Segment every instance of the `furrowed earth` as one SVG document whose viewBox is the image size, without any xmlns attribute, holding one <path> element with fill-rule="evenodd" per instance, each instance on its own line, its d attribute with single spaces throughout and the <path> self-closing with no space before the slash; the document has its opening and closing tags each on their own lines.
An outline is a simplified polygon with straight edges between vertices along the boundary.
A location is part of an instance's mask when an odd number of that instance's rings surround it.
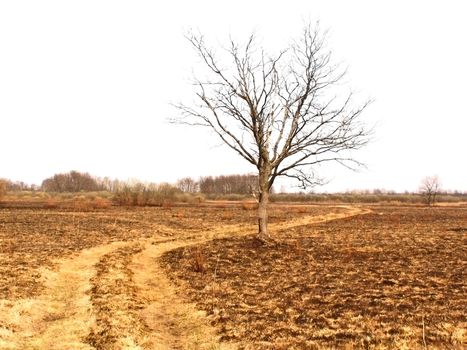
<svg viewBox="0 0 467 350">
<path fill-rule="evenodd" d="M 92 210 L 25 208 L 0 208 L 0 349 L 463 349 L 467 347 L 467 277 L 467 206 L 440 206 L 432 207 L 392 205 L 354 206 L 273 204 L 270 213 L 270 226 L 274 241 L 264 246 L 254 239 L 256 213 L 253 205 L 214 202 L 199 205 L 145 208 L 115 208 Z"/>
</svg>

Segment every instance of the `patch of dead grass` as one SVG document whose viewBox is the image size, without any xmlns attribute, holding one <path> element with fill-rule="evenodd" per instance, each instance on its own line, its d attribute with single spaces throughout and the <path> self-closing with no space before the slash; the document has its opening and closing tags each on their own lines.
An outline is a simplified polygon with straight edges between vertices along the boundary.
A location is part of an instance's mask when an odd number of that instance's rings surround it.
<svg viewBox="0 0 467 350">
<path fill-rule="evenodd" d="M 134 272 L 134 281 L 141 299 L 146 300 L 145 307 L 141 309 L 140 316 L 145 325 L 149 328 L 148 337 L 149 348 L 162 350 L 177 349 L 222 350 L 235 349 L 235 344 L 221 343 L 218 336 L 210 324 L 205 312 L 197 310 L 195 306 L 186 300 L 180 299 L 180 295 L 166 276 L 164 270 L 159 267 L 158 260 L 163 253 L 188 243 L 179 241 L 156 244 L 148 244 L 144 250 L 135 256 L 130 267 Z"/>
<path fill-rule="evenodd" d="M 150 346 L 161 349 L 220 349 L 232 347 L 222 343 L 211 327 L 205 313 L 197 311 L 194 305 L 181 300 L 161 270 L 156 268 L 156 259 L 162 252 L 160 245 L 168 249 L 202 240 L 241 235 L 255 230 L 255 212 L 244 211 L 235 205 L 221 208 L 210 207 L 111 209 L 103 211 L 77 211 L 73 208 L 27 209 L 0 209 L 0 298 L 4 298 L 0 305 L 0 348 L 37 349 L 90 349 L 93 342 L 99 347 L 136 349 Z M 277 227 L 310 224 L 310 219 L 303 219 L 303 213 L 287 210 L 287 216 L 275 205 L 271 211 L 271 223 Z M 324 215 L 318 220 L 325 220 L 328 208 L 310 208 L 307 214 Z M 146 246 L 142 252 L 131 248 L 133 240 Z M 145 263 L 144 268 L 139 270 L 132 267 L 141 258 Z M 149 248 L 144 244 L 149 236 L 158 237 Z M 168 239 L 172 245 L 162 245 Z M 152 288 L 144 288 L 147 282 Z M 160 317 L 155 322 L 154 314 Z"/>
<path fill-rule="evenodd" d="M 3 300 L 0 304 L 0 326 L 5 330 L 0 335 L 0 341 L 7 342 L 8 346 L 14 349 L 61 349 L 68 348 L 88 350 L 93 348 L 81 341 L 88 335 L 91 324 L 94 322 L 91 312 L 91 304 L 88 292 L 91 287 L 89 281 L 93 274 L 93 266 L 106 251 L 114 249 L 123 243 L 117 243 L 85 251 L 80 256 L 57 262 L 57 269 L 42 268 L 41 273 L 44 293 L 33 299 L 20 299 L 13 301 Z"/>
<path fill-rule="evenodd" d="M 298 227 L 284 229 L 276 235 L 278 244 L 266 247 L 258 246 L 253 238 L 235 237 L 211 241 L 200 246 L 207 258 L 205 274 L 196 273 L 189 268 L 190 252 L 182 247 L 163 256 L 164 265 L 177 283 L 184 287 L 186 295 L 213 318 L 224 340 L 241 342 L 240 348 L 251 349 L 355 349 L 416 349 L 424 347 L 424 337 L 429 349 L 463 349 L 466 345 L 467 324 L 465 320 L 467 255 L 466 236 L 462 233 L 450 231 L 453 226 L 467 226 L 467 213 L 465 209 L 439 208 L 435 211 L 422 208 L 400 206 L 396 208 L 381 208 L 382 215 L 369 213 L 359 216 L 309 225 L 313 220 L 297 219 Z"/>
</svg>

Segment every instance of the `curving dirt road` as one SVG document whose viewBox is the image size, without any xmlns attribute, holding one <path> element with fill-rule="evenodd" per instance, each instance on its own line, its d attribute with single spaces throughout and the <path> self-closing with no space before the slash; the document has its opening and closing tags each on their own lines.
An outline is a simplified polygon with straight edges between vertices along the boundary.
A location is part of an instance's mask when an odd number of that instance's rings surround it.
<svg viewBox="0 0 467 350">
<path fill-rule="evenodd" d="M 84 250 L 74 257 L 60 260 L 58 269 L 41 271 L 46 289 L 38 298 L 20 301 L 8 305 L 0 303 L 0 314 L 14 327 L 8 329 L 0 327 L 0 349 L 179 349 L 234 349 L 236 344 L 220 343 L 205 314 L 197 310 L 194 305 L 182 299 L 156 261 L 163 253 L 179 247 L 191 245 L 213 239 L 252 232 L 255 228 L 251 225 L 225 225 L 195 235 L 187 239 L 168 239 L 159 233 L 148 239 L 141 239 L 129 242 L 117 242 Z M 357 207 L 345 206 L 346 211 L 319 216 L 309 216 L 270 226 L 272 231 L 364 214 L 371 211 Z M 159 232 L 174 232 L 173 228 L 161 226 Z"/>
</svg>

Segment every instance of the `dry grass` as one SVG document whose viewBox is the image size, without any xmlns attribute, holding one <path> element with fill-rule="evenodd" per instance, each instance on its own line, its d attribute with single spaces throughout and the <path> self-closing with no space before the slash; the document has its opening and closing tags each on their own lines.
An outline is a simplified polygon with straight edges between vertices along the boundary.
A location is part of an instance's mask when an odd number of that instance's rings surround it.
<svg viewBox="0 0 467 350">
<path fill-rule="evenodd" d="M 132 344 L 132 348 L 145 348 L 145 335 L 148 331 L 146 325 L 139 320 L 138 312 L 144 305 L 144 301 L 138 298 L 138 292 L 132 281 L 133 272 L 128 266 L 131 262 L 134 255 L 142 251 L 142 247 L 136 243 L 112 251 L 102 256 L 95 266 L 96 272 L 95 276 L 90 280 L 92 287 L 90 291 L 92 307 L 94 311 L 95 319 L 90 331 L 86 338 L 86 342 L 96 349 L 115 349 L 126 348 Z"/>
<path fill-rule="evenodd" d="M 143 243 L 151 236 L 183 241 L 183 237 L 200 237 L 214 227 L 224 210 L 213 208 L 211 217 L 205 218 L 207 208 L 153 208 L 129 210 L 113 209 L 102 211 L 84 211 L 68 209 L 1 209 L 0 215 L 0 348 L 9 349 L 72 349 L 111 348 L 139 349 L 145 346 L 149 334 L 155 335 L 156 329 L 153 324 L 150 329 L 143 325 L 148 322 L 139 311 L 152 307 L 143 291 L 143 283 L 137 284 L 133 279 L 134 270 L 128 267 L 141 250 L 132 248 L 135 244 L 131 240 Z M 202 331 L 192 331 L 204 315 L 189 308 L 180 314 L 183 320 L 176 320 L 179 314 L 175 309 L 184 307 L 182 302 L 170 302 L 175 308 L 167 322 L 182 323 L 173 328 L 175 340 L 179 328 L 185 328 L 186 348 L 202 348 L 198 344 L 206 344 L 205 349 L 217 349 L 215 337 L 209 327 Z M 147 259 L 143 272 L 155 271 L 156 261 Z M 171 292 L 167 281 L 166 290 L 176 300 L 176 293 Z M 158 345 L 158 349 L 174 349 L 170 345 L 166 346 Z M 207 341 L 202 335 L 211 332 Z M 192 320 L 184 325 L 185 319 Z"/>
<path fill-rule="evenodd" d="M 453 277 L 463 278 L 465 263 L 465 212 L 458 208 L 439 208 L 429 211 L 419 208 L 389 208 L 357 218 L 323 222 L 363 213 L 359 208 L 315 206 L 274 205 L 271 210 L 271 224 L 279 243 L 267 249 L 242 236 L 255 230 L 255 210 L 243 210 L 240 203 L 205 203 L 195 206 L 121 209 L 113 207 L 95 210 L 90 208 L 0 209 L 0 349 L 135 349 L 328 348 L 334 344 L 339 348 L 384 348 L 387 337 L 394 337 L 393 348 L 415 348 L 422 344 L 423 328 L 428 348 L 459 348 L 465 341 L 465 321 L 458 308 L 465 300 L 465 284 Z M 164 258 L 177 280 L 177 290 L 158 263 L 162 254 L 182 247 Z M 199 251 L 204 273 L 195 272 L 191 263 L 195 251 Z M 412 259 L 401 275 L 400 256 Z M 408 293 L 405 301 L 397 297 L 398 288 Z M 176 261 L 166 261 L 173 254 L 181 254 Z M 96 198 L 81 198 L 83 202 L 92 203 Z M 60 203 L 70 201 L 74 198 L 61 198 Z M 388 311 L 387 305 L 392 305 L 395 311 Z M 396 315 L 405 311 L 405 319 Z M 422 257 L 430 256 L 429 265 Z"/>
<path fill-rule="evenodd" d="M 146 301 L 145 306 L 141 310 L 139 315 L 143 323 L 150 329 L 146 339 L 147 349 L 159 349 L 163 350 L 176 349 L 223 350 L 234 349 L 236 344 L 220 343 L 219 338 L 206 317 L 205 312 L 197 310 L 194 305 L 180 298 L 179 294 L 158 264 L 154 264 L 163 253 L 185 245 L 185 241 L 170 241 L 149 242 L 144 250 L 135 256 L 130 267 L 134 272 L 134 282 L 142 299 Z"/>
<path fill-rule="evenodd" d="M 74 349 L 93 349 L 90 345 L 83 343 L 82 339 L 86 337 L 94 320 L 90 312 L 91 304 L 89 293 L 91 287 L 90 280 L 93 275 L 93 267 L 99 260 L 100 256 L 113 249 L 117 248 L 122 243 L 117 243 L 104 247 L 92 248 L 81 253 L 78 257 L 66 259 L 60 262 L 57 269 L 41 268 L 41 280 L 44 292 L 34 298 L 19 299 L 12 301 L 4 300 L 0 305 L 0 325 L 4 331 L 4 335 L 0 335 L 0 348 L 10 349 L 64 349 L 72 347 Z"/>
<path fill-rule="evenodd" d="M 258 246 L 255 240 L 246 237 L 235 237 L 212 241 L 200 246 L 207 256 L 206 274 L 197 274 L 187 268 L 188 254 L 181 248 L 163 256 L 166 266 L 174 278 L 185 286 L 188 297 L 214 318 L 224 340 L 240 341 L 242 349 L 422 349 L 425 341 L 429 349 L 463 349 L 467 344 L 465 309 L 467 290 L 467 260 L 467 248 L 465 232 L 457 228 L 467 227 L 467 208 L 432 209 L 395 207 L 397 208 L 375 208 L 376 213 L 307 226 L 286 229 L 279 233 L 277 244 L 273 246 Z"/>
<path fill-rule="evenodd" d="M 258 204 L 257 202 L 249 201 L 242 201 L 241 204 L 242 209 L 245 210 L 254 210 L 258 209 Z"/>
<path fill-rule="evenodd" d="M 2 198 L 7 192 L 7 185 L 6 181 L 5 181 L 1 179 L 0 180 L 0 199 L 2 199 Z"/>
<path fill-rule="evenodd" d="M 57 210 L 3 209 L 0 213 L 0 299 L 12 300 L 35 297 L 43 291 L 44 284 L 41 278 L 41 267 L 53 268 L 56 264 L 53 260 L 66 257 L 92 247 L 117 241 L 126 241 L 137 238 L 142 238 L 152 235 L 152 229 L 161 226 L 157 223 L 158 217 L 152 217 L 145 211 L 134 212 L 130 211 L 109 211 L 85 212 Z"/>
<path fill-rule="evenodd" d="M 190 256 L 191 254 L 190 264 L 193 271 L 200 273 L 204 273 L 206 269 L 206 261 L 207 263 L 206 257 L 204 253 L 201 249 L 200 247 L 195 247 L 191 249 L 191 251 Z"/>
</svg>

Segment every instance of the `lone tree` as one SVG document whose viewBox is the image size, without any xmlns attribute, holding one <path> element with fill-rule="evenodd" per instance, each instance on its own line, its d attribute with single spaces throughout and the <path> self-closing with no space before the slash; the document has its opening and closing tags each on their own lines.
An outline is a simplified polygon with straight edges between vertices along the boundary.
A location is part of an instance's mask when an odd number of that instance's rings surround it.
<svg viewBox="0 0 467 350">
<path fill-rule="evenodd" d="M 420 186 L 420 192 L 425 198 L 427 204 L 431 206 L 435 204 L 437 195 L 438 195 L 441 189 L 441 182 L 438 176 L 434 175 L 436 176 L 428 176 L 423 179 Z"/>
<path fill-rule="evenodd" d="M 240 44 L 231 38 L 226 46 L 217 51 L 207 45 L 202 35 L 190 33 L 187 38 L 201 59 L 205 74 L 202 79 L 199 73 L 195 79 L 196 96 L 194 104 L 182 104 L 176 105 L 182 113 L 175 121 L 183 124 L 208 127 L 229 147 L 254 166 L 258 172 L 258 239 L 264 241 L 269 238 L 267 210 L 270 190 L 277 177 L 289 177 L 297 180 L 302 188 L 322 183 L 315 173 L 316 165 L 326 162 L 337 162 L 352 169 L 361 164 L 351 157 L 350 151 L 358 149 L 366 144 L 370 132 L 359 118 L 369 102 L 354 106 L 352 92 L 341 93 L 342 87 L 338 86 L 346 73 L 331 62 L 331 53 L 325 47 L 325 36 L 316 28 L 306 24 L 301 35 L 286 48 L 274 54 L 267 54 L 257 43 L 255 35 L 251 35 L 245 44 Z"/>
</svg>

